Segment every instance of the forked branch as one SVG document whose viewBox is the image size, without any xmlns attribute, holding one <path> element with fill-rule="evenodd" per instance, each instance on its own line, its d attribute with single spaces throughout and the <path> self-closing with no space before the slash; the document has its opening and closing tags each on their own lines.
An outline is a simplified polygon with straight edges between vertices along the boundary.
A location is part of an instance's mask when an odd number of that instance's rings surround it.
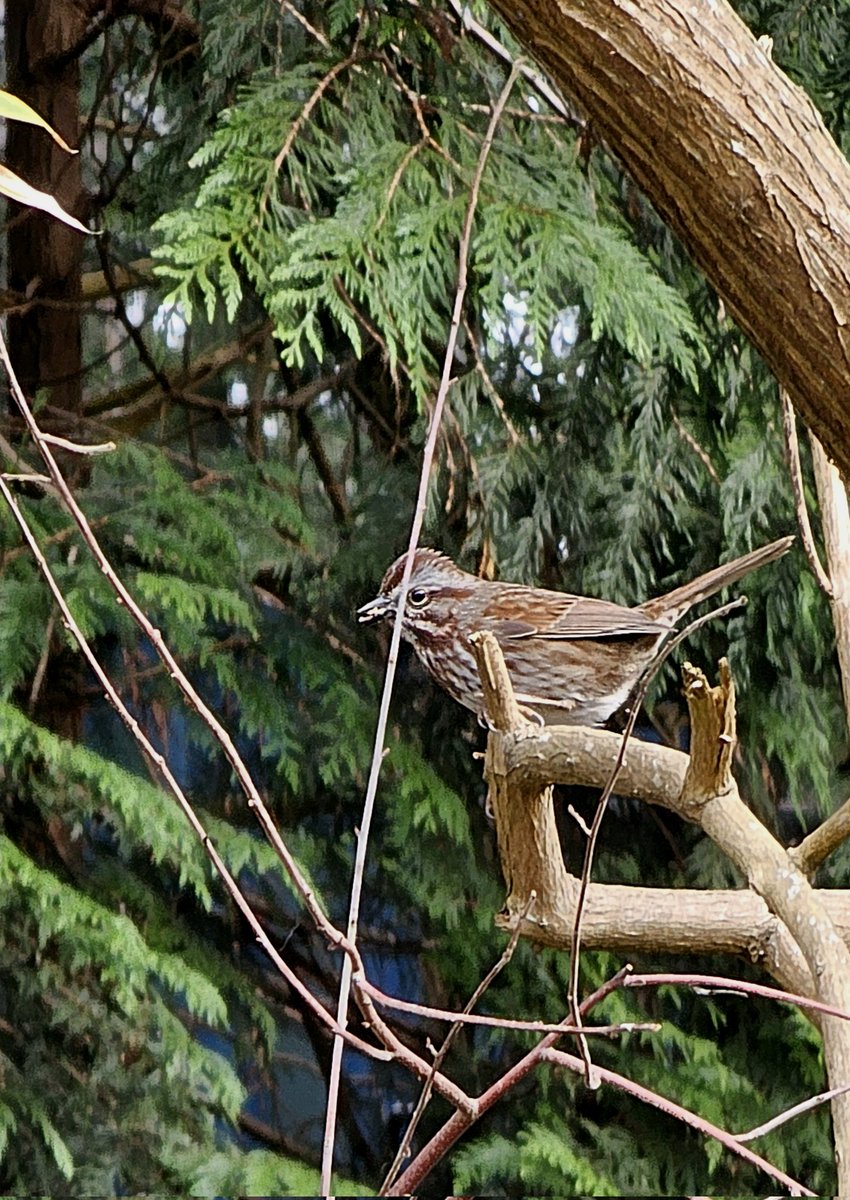
<svg viewBox="0 0 850 1200">
<path fill-rule="evenodd" d="M 591 885 L 588 891 L 582 942 L 611 949 L 643 946 L 657 950 L 715 951 L 738 922 L 739 949 L 759 947 L 765 968 L 785 987 L 850 1013 L 850 952 L 842 937 L 847 938 L 847 893 L 816 893 L 785 850 L 742 802 L 731 769 L 736 740 L 734 688 L 727 663 L 722 661 L 720 686 L 712 688 L 700 670 L 688 665 L 683 670 L 692 726 L 691 756 L 661 747 L 631 742 L 624 752 L 618 788 L 663 804 L 701 826 L 737 867 L 749 884 L 748 892 L 696 892 Z M 523 931 L 534 940 L 567 949 L 571 941 L 580 884 L 563 863 L 553 809 L 553 782 L 603 786 L 622 752 L 618 735 L 577 727 L 538 728 L 517 718 L 512 707 L 511 685 L 497 641 L 489 634 L 480 634 L 475 647 L 491 726 L 485 765 L 507 891 L 508 920 L 519 920 L 524 898 L 534 889 L 538 892 L 534 912 L 522 918 Z M 850 1152 L 850 1101 L 844 1087 L 850 1080 L 850 1029 L 845 1022 L 823 1015 L 817 1019 L 824 1039 L 838 1153 Z"/>
</svg>

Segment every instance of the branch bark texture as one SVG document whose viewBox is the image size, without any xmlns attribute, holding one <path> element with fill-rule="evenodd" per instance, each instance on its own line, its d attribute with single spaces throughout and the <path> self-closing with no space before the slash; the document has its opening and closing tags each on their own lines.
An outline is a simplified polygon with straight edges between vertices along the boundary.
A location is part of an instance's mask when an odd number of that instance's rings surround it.
<svg viewBox="0 0 850 1200">
<path fill-rule="evenodd" d="M 813 997 L 845 1011 L 850 1011 L 850 951 L 842 942 L 819 895 L 792 862 L 781 845 L 743 804 L 730 768 L 736 741 L 735 693 L 727 662 L 722 660 L 718 687 L 710 687 L 703 674 L 688 664 L 684 667 L 685 691 L 690 712 L 692 750 L 682 796 L 684 803 L 692 806 L 701 826 L 744 875 L 751 890 L 764 899 L 773 914 L 783 923 L 807 963 L 814 985 Z M 841 1089 L 850 1081 L 850 1024 L 832 1017 L 824 1017 L 820 1024 L 830 1088 Z M 845 1194 L 850 1183 L 850 1095 L 842 1091 L 831 1100 L 840 1193 Z"/>
<path fill-rule="evenodd" d="M 702 672 L 686 664 L 684 674 L 691 721 L 691 755 L 635 741 L 627 745 L 616 788 L 663 805 L 698 824 L 738 868 L 748 890 L 711 892 L 590 885 L 583 917 L 583 944 L 611 949 L 748 953 L 787 988 L 850 1013 L 850 951 L 847 944 L 848 893 L 816 891 L 789 854 L 743 803 L 730 770 L 736 743 L 734 689 L 726 661 L 721 662 L 720 686 L 711 688 Z M 499 645 L 490 633 L 478 633 L 473 642 L 491 727 L 485 765 L 508 896 L 502 922 L 541 943 L 569 949 L 577 916 L 579 883 L 563 863 L 553 810 L 552 782 L 604 786 L 619 755 L 622 740 L 615 734 L 576 727 L 535 727 L 518 712 Z M 839 1090 L 832 1100 L 840 1193 L 850 1190 L 850 1097 L 842 1089 L 850 1080 L 850 1025 L 823 1014 L 818 1018 L 831 1088 Z M 527 903 L 533 891 L 537 895 L 531 912 Z"/>
<path fill-rule="evenodd" d="M 846 477 L 850 477 L 850 407 L 846 402 L 850 373 L 850 208 L 850 169 L 806 93 L 787 78 L 725 0 L 492 0 L 492 5 L 557 86 L 580 102 L 598 134 L 604 137 L 723 298 L 731 314 L 754 343 Z"/>
</svg>

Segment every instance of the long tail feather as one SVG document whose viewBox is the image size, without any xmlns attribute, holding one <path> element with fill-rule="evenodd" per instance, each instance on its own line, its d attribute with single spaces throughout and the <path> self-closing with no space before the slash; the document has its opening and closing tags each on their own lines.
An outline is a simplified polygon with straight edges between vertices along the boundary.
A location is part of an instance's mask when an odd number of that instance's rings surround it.
<svg viewBox="0 0 850 1200">
<path fill-rule="evenodd" d="M 648 601 L 640 606 L 640 610 L 653 619 L 665 621 L 675 624 L 691 606 L 709 597 L 724 587 L 733 584 L 752 571 L 785 555 L 795 540 L 793 536 L 786 536 L 720 566 L 666 594 Z"/>
</svg>

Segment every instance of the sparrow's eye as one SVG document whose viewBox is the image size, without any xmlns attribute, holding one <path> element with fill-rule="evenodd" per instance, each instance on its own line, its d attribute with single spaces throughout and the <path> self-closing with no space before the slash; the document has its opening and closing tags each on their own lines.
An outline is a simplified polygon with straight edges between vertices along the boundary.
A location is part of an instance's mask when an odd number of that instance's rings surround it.
<svg viewBox="0 0 850 1200">
<path fill-rule="evenodd" d="M 408 593 L 408 600 L 411 606 L 415 608 L 422 608 L 428 603 L 429 597 L 427 590 L 421 587 L 414 587 Z"/>
</svg>

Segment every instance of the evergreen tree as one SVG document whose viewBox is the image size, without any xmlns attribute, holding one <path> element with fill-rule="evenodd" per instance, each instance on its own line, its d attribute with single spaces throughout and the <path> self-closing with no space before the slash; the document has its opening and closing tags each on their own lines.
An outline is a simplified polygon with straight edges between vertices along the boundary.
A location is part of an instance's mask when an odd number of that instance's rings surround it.
<svg viewBox="0 0 850 1200">
<path fill-rule="evenodd" d="M 343 923 L 385 648 L 354 616 L 407 539 L 423 442 L 451 319 L 459 239 L 484 132 L 509 68 L 444 5 L 228 2 L 163 6 L 138 2 L 104 12 L 54 55 L 74 59 L 66 103 L 79 106 L 86 215 L 104 236 L 86 241 L 64 292 L 34 278 L 47 267 L 10 246 L 11 350 L 47 431 L 84 443 L 114 441 L 117 449 L 71 467 L 82 506 L 107 552 L 206 700 L 229 727 L 287 841 L 334 921 Z M 194 834 L 84 667 L 9 511 L 0 512 L 0 724 L 2 875 L 0 1181 L 9 1190 L 293 1194 L 315 1191 L 330 1039 L 315 1015 L 279 978 L 230 903 Z M 774 381 L 656 214 L 566 101 L 554 104 L 532 75 L 521 75 L 497 129 L 476 213 L 464 324 L 429 502 L 426 537 L 470 569 L 634 604 L 795 525 Z M 480 732 L 404 658 L 367 870 L 361 944 L 375 982 L 388 992 L 459 1008 L 505 946 L 492 921 L 505 896 L 477 760 Z M 740 689 L 741 789 L 782 839 L 820 819 L 841 796 L 846 733 L 827 606 L 797 553 L 749 582 L 747 612 L 696 634 L 687 655 L 708 665 L 728 653 Z M 75 613 L 139 722 L 169 762 L 284 957 L 332 1007 L 340 963 L 310 923 L 213 740 L 114 595 L 48 486 L 20 482 L 21 504 Z M 758 1173 L 634 1100 L 547 1072 L 495 1108 L 432 1177 L 435 1189 L 602 1194 L 756 1190 Z M 598 1061 L 628 1073 L 730 1129 L 747 1129 L 821 1087 L 817 1036 L 798 1013 L 661 991 L 612 994 L 598 1012 L 608 1022 L 661 1019 L 664 1029 L 593 1048 Z M 610 814 L 595 877 L 610 882 L 712 887 L 733 883 L 730 865 L 693 829 L 624 800 Z M 739 11 L 814 98 L 840 144 L 847 146 L 848 32 L 837 5 L 742 4 Z M 377 1188 L 418 1090 L 401 1069 L 347 1055 L 337 1161 L 348 1191 Z M 521 945 L 486 996 L 488 1012 L 561 1021 L 568 976 L 566 956 Z M 835 1187 L 826 1116 L 822 1110 L 761 1140 L 760 1153 L 819 1191 Z M 527 1035 L 474 1031 L 457 1038 L 450 1068 L 470 1093 L 482 1090 L 530 1045 Z M 83 347 L 71 400 L 54 364 L 19 351 L 29 314 L 66 311 Z M 656 729 L 679 745 L 684 719 L 676 670 L 666 668 L 651 697 Z M 10 399 L 2 421 L 4 470 L 33 474 L 38 463 Z M 583 958 L 589 988 L 616 972 L 621 958 L 601 951 Z M 730 971 L 730 964 L 666 958 L 639 966 Z M 20 50 L 28 17 L 7 6 L 7 46 Z M 477 16 L 514 57 L 519 48 L 483 8 Z M 565 853 L 575 867 L 582 845 L 564 820 Z M 428 1111 L 423 1138 L 446 1116 L 441 1101 Z M 840 882 L 846 851 L 822 874 Z M 595 799 L 581 794 L 569 799 L 587 817 Z M 26 69 L 8 80 L 27 99 Z"/>
</svg>

